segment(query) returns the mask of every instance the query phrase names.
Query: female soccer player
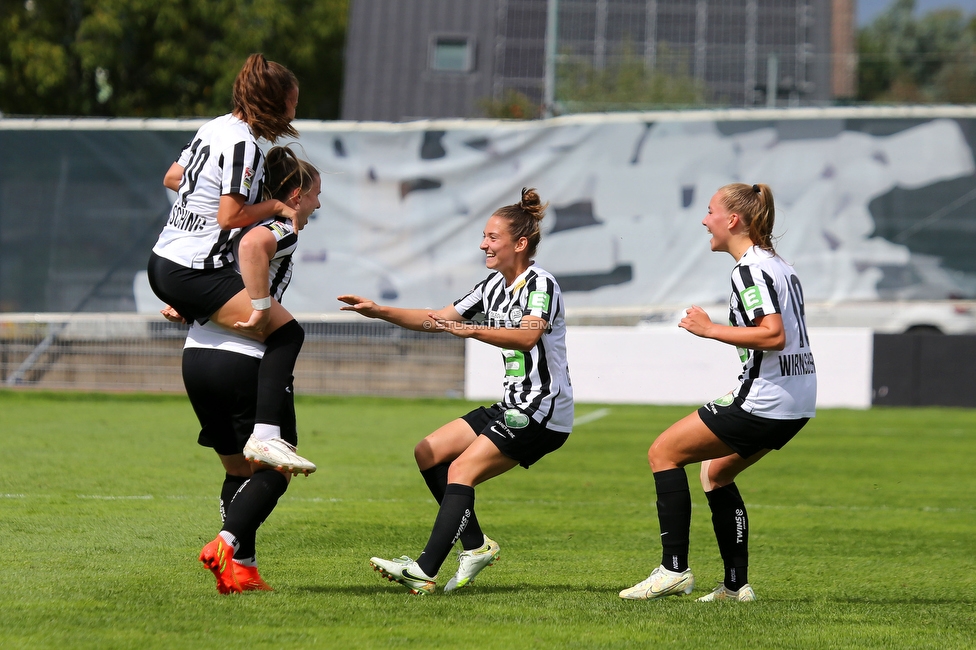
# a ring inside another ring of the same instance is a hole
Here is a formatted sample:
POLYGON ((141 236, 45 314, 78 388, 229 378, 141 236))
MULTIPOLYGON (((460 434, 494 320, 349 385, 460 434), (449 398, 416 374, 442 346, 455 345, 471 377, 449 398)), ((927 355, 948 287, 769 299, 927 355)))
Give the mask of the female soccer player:
POLYGON ((297 230, 297 212, 279 199, 261 200, 265 158, 257 143, 258 137, 273 142, 283 135, 298 136, 292 125, 299 95, 296 77, 286 68, 255 53, 248 58, 234 82, 233 111, 202 126, 164 176, 164 185, 179 194, 147 264, 149 280, 155 294, 188 321, 211 321, 265 344, 265 353, 261 362, 253 442, 246 450, 248 457, 271 466, 285 466, 297 472, 313 470, 315 466, 281 443, 279 414, 304 336, 301 326, 262 286, 249 286, 234 268, 234 240, 240 229, 272 217, 285 217, 297 230))
MULTIPOLYGON (((287 488, 292 472, 284 467, 277 471, 264 465, 248 462, 243 452, 254 424, 260 360, 265 352, 265 344, 209 322, 202 324, 193 322, 187 336, 183 356, 183 378, 189 398, 201 425, 198 443, 216 451, 226 472, 220 495, 220 508, 223 526, 218 536, 203 548, 199 559, 216 575, 218 592, 225 594, 253 590, 271 590, 258 574, 255 549, 257 529, 269 515, 287 488)), ((240 239, 238 259, 242 273, 254 276, 253 284, 264 287, 279 302, 292 276, 292 254, 298 244, 298 236, 291 221, 268 220, 250 228, 240 239)), ((268 153, 266 191, 295 211, 298 231, 305 226, 311 213, 319 207, 320 176, 312 165, 299 159, 287 147, 274 147, 268 153)), ((293 451, 298 442, 292 390, 288 392, 280 419, 283 441, 293 451)), ((166 309, 163 314, 170 320, 183 322, 176 310, 166 309)))
POLYGON ((775 206, 769 186, 734 183, 720 188, 711 199, 703 224, 711 235, 711 250, 730 253, 737 263, 732 272, 729 325, 714 324, 700 307, 692 306, 678 325, 695 335, 735 345, 744 364, 739 387, 675 423, 656 439, 647 452, 655 483, 663 553, 661 565, 639 584, 620 592, 620 598, 644 600, 693 592, 694 578, 688 566, 691 498, 684 466, 702 461, 701 480, 712 514, 713 527, 725 568, 725 581, 698 601, 733 600, 743 602, 757 598, 748 581, 748 520, 744 503, 734 482, 737 475, 774 449, 780 449, 815 415, 816 372, 804 317, 803 292, 792 267, 774 253, 772 241, 775 206))
POLYGON ((354 295, 339 296, 346 309, 373 318, 379 318, 411 330, 449 333, 462 338, 470 337, 501 348, 505 369, 503 398, 494 405, 479 408, 437 429, 415 446, 414 455, 422 476, 440 506, 428 543, 416 562, 406 556, 391 560, 373 557, 370 562, 373 568, 392 581, 400 582, 416 595, 433 593, 437 574, 455 542, 460 539, 459 568, 443 589, 447 592, 470 585, 479 572, 497 559, 500 545, 483 534, 474 510, 475 486, 520 465, 526 468, 564 444, 572 428, 574 406, 565 349, 564 307, 560 290, 553 276, 532 261, 541 236, 540 225, 547 209, 534 189, 523 189, 519 203, 500 208, 488 219, 480 246, 491 274, 464 297, 438 311, 386 307, 354 295), (479 325, 470 321, 481 314, 485 321, 479 325))

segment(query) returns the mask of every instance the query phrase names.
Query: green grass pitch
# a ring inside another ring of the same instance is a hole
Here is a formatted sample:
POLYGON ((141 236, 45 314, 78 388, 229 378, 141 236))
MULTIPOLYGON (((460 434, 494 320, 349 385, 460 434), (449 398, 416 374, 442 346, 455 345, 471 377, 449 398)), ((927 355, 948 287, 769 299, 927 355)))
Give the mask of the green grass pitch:
MULTIPOLYGON (((257 537, 261 574, 277 591, 221 597, 196 555, 219 529, 217 498, 222 473, 214 453, 196 445, 195 419, 185 397, 50 394, 0 391, 0 558, 0 648, 387 648, 969 648, 976 647, 976 471, 976 410, 924 409, 825 410, 782 451, 772 454, 740 477, 739 486, 750 510, 751 579, 760 600, 752 604, 696 603, 689 597, 647 602, 621 601, 616 592, 645 578, 660 558, 653 485, 645 454, 653 437, 690 408, 577 405, 578 418, 605 407, 609 413, 577 428, 563 448, 527 471, 519 468, 478 488, 477 508, 484 530, 501 544, 501 559, 465 591, 417 598, 369 569, 369 556, 419 555, 433 522, 436 507, 413 463, 412 446, 429 431, 471 408, 463 401, 301 398, 298 404, 302 452, 320 465, 316 475, 297 478, 257 537)), ((694 597, 707 593, 723 574, 694 465, 688 469, 694 502, 690 563, 698 581, 694 597)), ((456 566, 452 555, 442 571, 442 585, 456 566)))

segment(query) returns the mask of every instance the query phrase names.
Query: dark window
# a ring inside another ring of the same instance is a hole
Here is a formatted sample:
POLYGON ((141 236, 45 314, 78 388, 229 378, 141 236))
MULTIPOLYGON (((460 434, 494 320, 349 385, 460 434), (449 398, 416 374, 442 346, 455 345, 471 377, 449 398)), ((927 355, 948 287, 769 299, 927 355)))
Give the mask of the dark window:
POLYGON ((467 37, 447 36, 435 36, 431 41, 430 64, 430 70, 452 72, 470 72, 474 67, 473 41, 467 37))

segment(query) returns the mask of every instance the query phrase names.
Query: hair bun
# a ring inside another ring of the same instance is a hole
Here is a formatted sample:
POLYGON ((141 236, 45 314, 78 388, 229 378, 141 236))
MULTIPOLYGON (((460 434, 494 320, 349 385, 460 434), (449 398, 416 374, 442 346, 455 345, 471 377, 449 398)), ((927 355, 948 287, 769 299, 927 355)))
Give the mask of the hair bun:
POLYGON ((753 192, 758 193, 760 193, 760 188, 758 184, 753 184, 752 187, 753 192))

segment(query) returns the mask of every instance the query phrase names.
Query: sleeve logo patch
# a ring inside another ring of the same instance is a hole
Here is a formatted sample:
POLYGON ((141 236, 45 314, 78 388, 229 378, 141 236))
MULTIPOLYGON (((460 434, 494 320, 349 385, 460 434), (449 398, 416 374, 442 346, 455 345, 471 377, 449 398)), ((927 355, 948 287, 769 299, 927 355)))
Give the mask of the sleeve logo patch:
POLYGON ((270 223, 268 226, 277 236, 280 239, 286 236, 287 233, 283 225, 277 222, 270 223))
POLYGON ((745 309, 750 311, 764 304, 763 303, 761 292, 757 286, 751 286, 740 292, 740 297, 745 309))
POLYGON ((550 299, 549 294, 543 291, 534 291, 529 294, 527 301, 527 308, 530 310, 536 310, 549 311, 550 299))
POLYGON ((243 175, 242 186, 248 190, 250 190, 254 176, 254 171, 250 167, 246 167, 243 175))

